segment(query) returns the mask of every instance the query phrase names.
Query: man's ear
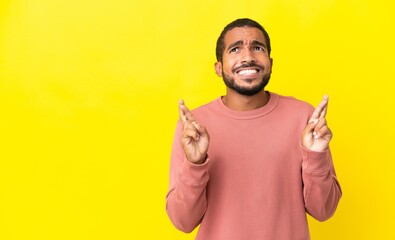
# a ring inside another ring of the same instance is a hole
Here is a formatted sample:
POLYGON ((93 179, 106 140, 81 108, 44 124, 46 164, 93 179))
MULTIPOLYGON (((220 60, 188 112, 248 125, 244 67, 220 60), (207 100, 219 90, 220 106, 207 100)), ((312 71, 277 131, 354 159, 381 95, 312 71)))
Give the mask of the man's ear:
POLYGON ((221 62, 217 62, 214 64, 216 74, 218 75, 216 76, 222 77, 222 66, 221 62))
POLYGON ((270 58, 271 65, 270 68, 270 73, 272 73, 273 62, 273 58, 270 58))

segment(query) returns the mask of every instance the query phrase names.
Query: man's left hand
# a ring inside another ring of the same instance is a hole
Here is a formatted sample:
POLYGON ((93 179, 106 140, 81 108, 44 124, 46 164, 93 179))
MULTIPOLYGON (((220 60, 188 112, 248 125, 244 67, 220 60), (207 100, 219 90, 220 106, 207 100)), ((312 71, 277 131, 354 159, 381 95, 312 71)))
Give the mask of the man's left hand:
POLYGON ((302 146, 312 151, 319 151, 317 152, 325 151, 328 147, 330 141, 332 137, 332 133, 328 127, 325 117, 327 112, 328 100, 329 99, 327 95, 325 95, 321 102, 318 106, 314 111, 308 123, 302 133, 302 146))

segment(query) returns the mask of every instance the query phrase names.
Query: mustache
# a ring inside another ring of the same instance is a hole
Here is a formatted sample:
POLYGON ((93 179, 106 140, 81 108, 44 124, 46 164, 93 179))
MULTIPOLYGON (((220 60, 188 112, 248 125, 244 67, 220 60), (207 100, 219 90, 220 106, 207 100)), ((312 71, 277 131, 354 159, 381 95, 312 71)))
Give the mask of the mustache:
POLYGON ((252 67, 258 68, 260 70, 264 70, 264 66, 263 65, 259 65, 255 63, 251 62, 253 63, 244 63, 239 66, 233 68, 232 70, 234 73, 240 70, 240 69, 252 67))

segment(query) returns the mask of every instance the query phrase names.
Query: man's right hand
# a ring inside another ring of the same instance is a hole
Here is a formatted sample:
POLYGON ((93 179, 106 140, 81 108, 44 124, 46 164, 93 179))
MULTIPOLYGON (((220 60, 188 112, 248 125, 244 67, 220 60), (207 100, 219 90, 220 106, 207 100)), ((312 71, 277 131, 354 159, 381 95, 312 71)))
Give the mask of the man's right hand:
POLYGON ((183 126, 183 131, 181 139, 183 149, 185 153, 187 160, 195 164, 201 164, 205 162, 207 154, 209 143, 209 135, 207 131, 204 126, 200 125, 189 110, 185 105, 183 100, 179 100, 179 110, 180 118, 182 122, 183 126))

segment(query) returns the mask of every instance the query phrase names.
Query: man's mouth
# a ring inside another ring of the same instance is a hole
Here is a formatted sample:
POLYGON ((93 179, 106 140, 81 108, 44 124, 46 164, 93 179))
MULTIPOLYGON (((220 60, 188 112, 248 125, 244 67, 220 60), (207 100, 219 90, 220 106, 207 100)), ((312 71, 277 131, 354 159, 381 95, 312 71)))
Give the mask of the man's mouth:
POLYGON ((234 73, 235 73, 242 77, 255 77, 265 68, 255 63, 245 63, 241 65, 234 69, 234 73))
POLYGON ((259 69, 243 69, 236 71, 237 74, 242 75, 242 76, 255 74, 259 72, 259 69))

